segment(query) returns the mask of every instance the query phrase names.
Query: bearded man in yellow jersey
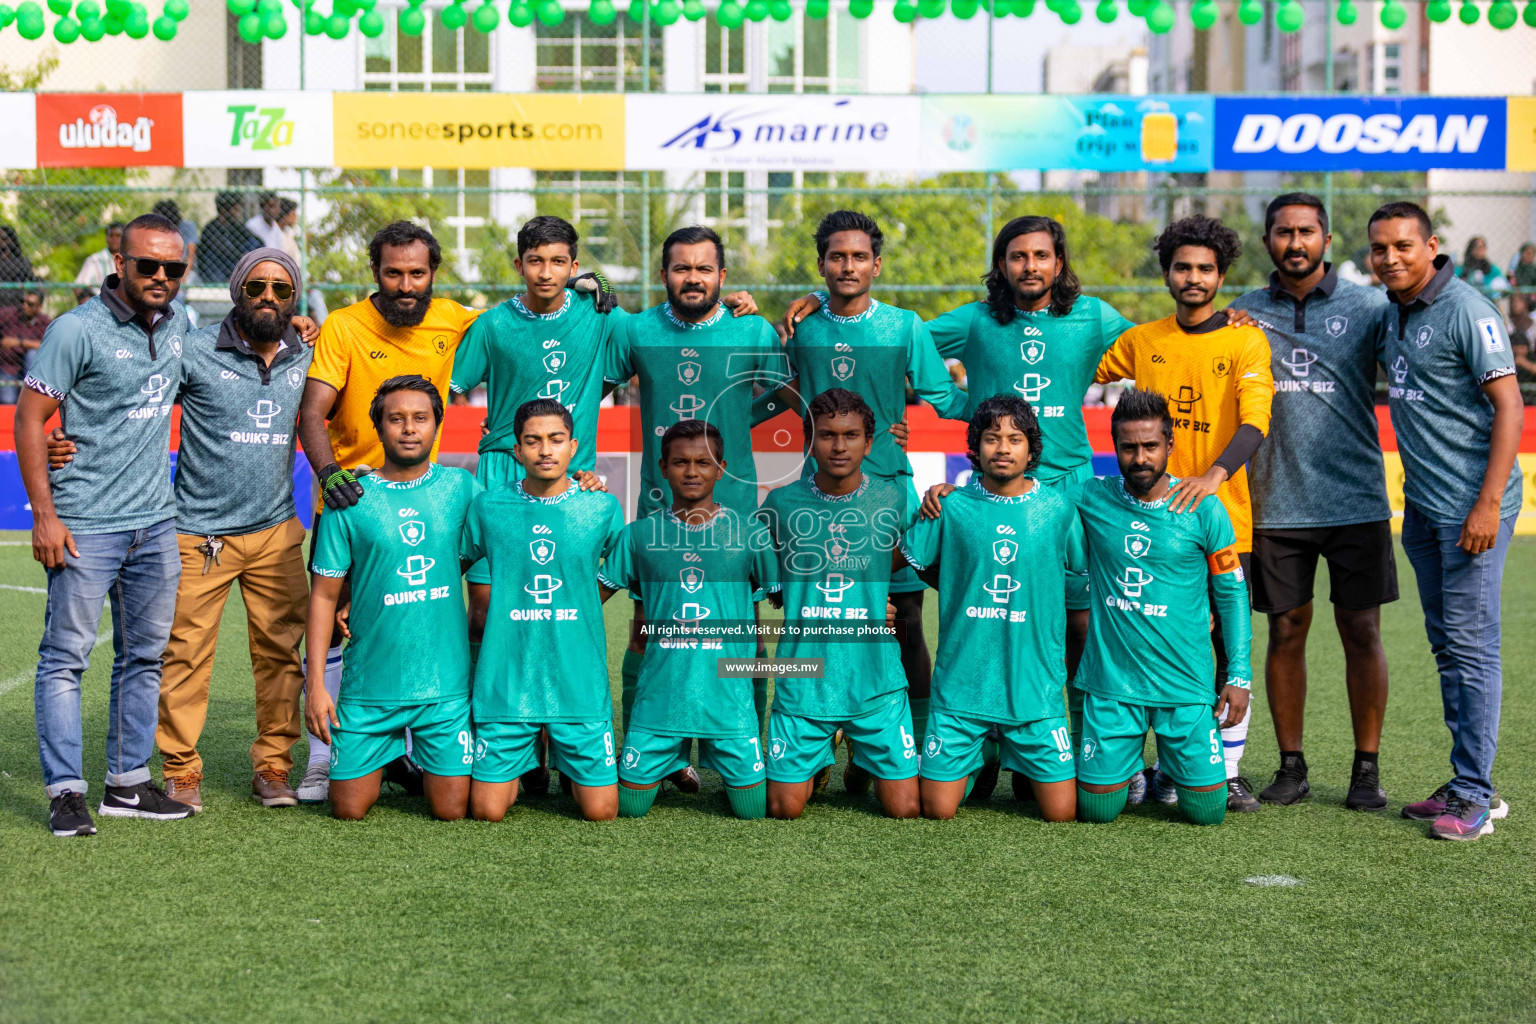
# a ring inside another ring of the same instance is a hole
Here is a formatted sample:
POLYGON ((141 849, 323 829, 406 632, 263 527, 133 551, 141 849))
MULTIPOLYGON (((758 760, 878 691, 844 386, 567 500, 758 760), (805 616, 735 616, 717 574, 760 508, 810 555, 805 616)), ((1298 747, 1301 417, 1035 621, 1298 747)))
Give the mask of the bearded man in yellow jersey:
MULTIPOLYGON (((363 491, 353 472, 383 465, 383 446, 369 416, 369 407, 379 386, 388 378, 415 373, 431 381, 446 404, 454 354, 464 334, 479 313, 451 300, 432 297, 433 278, 442 258, 439 244, 429 230, 400 220, 376 232, 369 245, 370 266, 379 290, 362 301, 330 313, 322 326, 302 401, 298 432, 304 451, 321 484, 321 500, 316 513, 355 505, 363 491)), ((329 746, 311 733, 309 763, 297 794, 302 802, 325 802, 328 790, 329 746)), ((386 767, 386 780, 420 793, 421 774, 405 757, 386 767)), ((333 696, 340 683, 342 656, 340 636, 333 635, 327 658, 326 683, 333 696)), ((437 442, 435 438, 430 458, 437 460, 437 442)))
MULTIPOLYGON (((1167 470, 1176 480, 1166 500, 1175 513, 1194 509, 1207 495, 1216 494, 1232 520, 1244 580, 1252 546, 1252 510, 1245 464, 1262 442, 1269 426, 1273 393, 1270 345, 1261 328, 1230 325, 1226 312, 1215 312, 1215 301, 1227 271, 1242 251, 1238 235, 1215 219, 1197 215, 1174 222, 1152 243, 1177 310, 1173 316, 1126 330, 1102 358, 1095 377, 1099 383, 1132 378, 1140 389, 1164 394, 1173 413, 1175 442, 1167 470)), ((1239 723, 1221 730, 1228 783, 1228 810, 1255 811, 1260 808, 1248 782, 1237 773, 1249 725, 1247 713, 1239 723)), ((1212 701, 1228 678, 1219 617, 1213 625, 1216 668, 1212 701)), ((1167 804, 1177 799, 1172 782, 1153 774, 1154 793, 1167 804)), ((1233 671, 1247 679, 1248 666, 1233 667, 1233 671)))

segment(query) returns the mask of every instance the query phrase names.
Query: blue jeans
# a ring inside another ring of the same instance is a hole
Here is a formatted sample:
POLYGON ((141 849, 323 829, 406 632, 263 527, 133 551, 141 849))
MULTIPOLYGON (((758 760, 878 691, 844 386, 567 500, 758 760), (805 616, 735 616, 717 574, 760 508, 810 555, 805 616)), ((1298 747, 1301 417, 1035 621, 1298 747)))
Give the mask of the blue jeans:
POLYGON ((1452 737, 1450 792, 1476 805, 1489 806, 1493 793, 1492 770, 1496 752, 1502 698, 1501 639, 1501 585, 1506 556, 1517 516, 1502 519, 1494 547, 1474 557, 1457 546, 1462 524, 1436 524, 1409 503, 1405 512, 1402 543, 1416 575, 1428 638, 1440 675, 1445 723, 1452 737))
POLYGON ((181 564, 173 518, 150 527, 132 531, 74 536, 79 557, 65 553, 66 567, 48 572, 48 593, 35 687, 36 722, 45 784, 50 798, 67 791, 86 792, 82 759, 81 682, 95 644, 104 600, 111 599, 114 653, 107 739, 107 786, 130 786, 151 780, 147 765, 153 750, 157 722, 162 660, 171 631, 181 564))

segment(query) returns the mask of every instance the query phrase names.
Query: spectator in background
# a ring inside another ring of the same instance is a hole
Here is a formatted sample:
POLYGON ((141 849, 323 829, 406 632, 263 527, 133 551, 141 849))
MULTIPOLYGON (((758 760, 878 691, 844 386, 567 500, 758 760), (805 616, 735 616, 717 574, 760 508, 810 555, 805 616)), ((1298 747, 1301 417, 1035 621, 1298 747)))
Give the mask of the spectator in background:
POLYGON ((1507 288, 1507 284, 1501 270, 1488 259, 1486 239, 1481 236, 1474 236, 1468 241, 1462 264, 1456 268, 1456 275, 1474 287, 1486 297, 1496 303, 1507 288))
POLYGON ((246 228, 261 241, 261 245, 283 250, 283 234, 281 225, 283 200, 273 192, 263 192, 259 200, 259 212, 244 223, 246 228))
POLYGON ((1536 306, 1536 243, 1526 242, 1520 247, 1515 262, 1511 265, 1507 278, 1510 289, 1510 313, 1516 332, 1523 335, 1528 345, 1533 339, 1531 331, 1533 321, 1532 313, 1536 306))
POLYGON ((105 246, 87 256, 75 278, 75 283, 82 286, 75 290, 76 302, 81 304, 98 292, 102 283, 115 272, 115 256, 120 251, 123 226, 121 222, 112 222, 105 227, 105 246))
POLYGON ((296 227, 298 215, 298 203, 291 199, 284 198, 279 201, 279 217, 278 226, 281 234, 282 244, 279 248, 297 262, 300 260, 301 256, 296 236, 296 227))
POLYGON ((227 282, 233 267, 244 254, 261 246, 261 242, 241 220, 242 197, 238 192, 226 191, 218 194, 215 199, 216 217, 203 228, 200 244, 200 277, 204 283, 227 282))
MULTIPOLYGON (((31 263, 23 254, 18 235, 11 225, 0 224, 0 285, 6 282, 29 282, 37 280, 31 263)), ((0 287, 0 306, 17 306, 22 300, 22 289, 0 287)))
POLYGON ((187 277, 183 280, 190 283, 195 273, 197 252, 199 241, 199 231, 194 221, 183 217, 178 204, 174 201, 167 199, 154 204, 153 212, 175 223, 186 247, 186 261, 188 265, 187 277))
POLYGON ((41 290, 26 290, 21 293, 21 304, 16 306, 0 306, 0 404, 12 405, 17 402, 20 383, 33 363, 44 333, 51 319, 42 309, 44 299, 41 290))

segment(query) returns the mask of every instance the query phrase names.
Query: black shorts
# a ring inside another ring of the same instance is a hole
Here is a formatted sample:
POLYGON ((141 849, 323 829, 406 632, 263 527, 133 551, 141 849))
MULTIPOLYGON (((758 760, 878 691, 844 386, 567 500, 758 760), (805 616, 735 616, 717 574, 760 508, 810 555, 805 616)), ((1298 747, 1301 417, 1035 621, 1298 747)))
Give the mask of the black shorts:
POLYGON ((1255 530, 1253 539, 1252 586, 1254 611, 1275 615, 1301 607, 1313 601, 1318 556, 1325 558, 1329 565, 1330 601, 1335 607, 1350 610, 1364 610, 1397 600, 1399 595, 1390 519, 1339 526, 1290 530, 1255 530))

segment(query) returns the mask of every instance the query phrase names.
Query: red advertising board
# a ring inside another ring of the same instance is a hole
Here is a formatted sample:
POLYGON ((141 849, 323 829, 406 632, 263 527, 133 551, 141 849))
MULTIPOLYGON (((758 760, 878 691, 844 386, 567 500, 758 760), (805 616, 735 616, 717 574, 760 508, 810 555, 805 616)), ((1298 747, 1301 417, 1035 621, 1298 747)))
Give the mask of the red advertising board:
POLYGON ((37 162, 39 167, 181 166, 183 162, 182 96, 178 93, 75 94, 39 93, 36 98, 37 134, 37 162))

